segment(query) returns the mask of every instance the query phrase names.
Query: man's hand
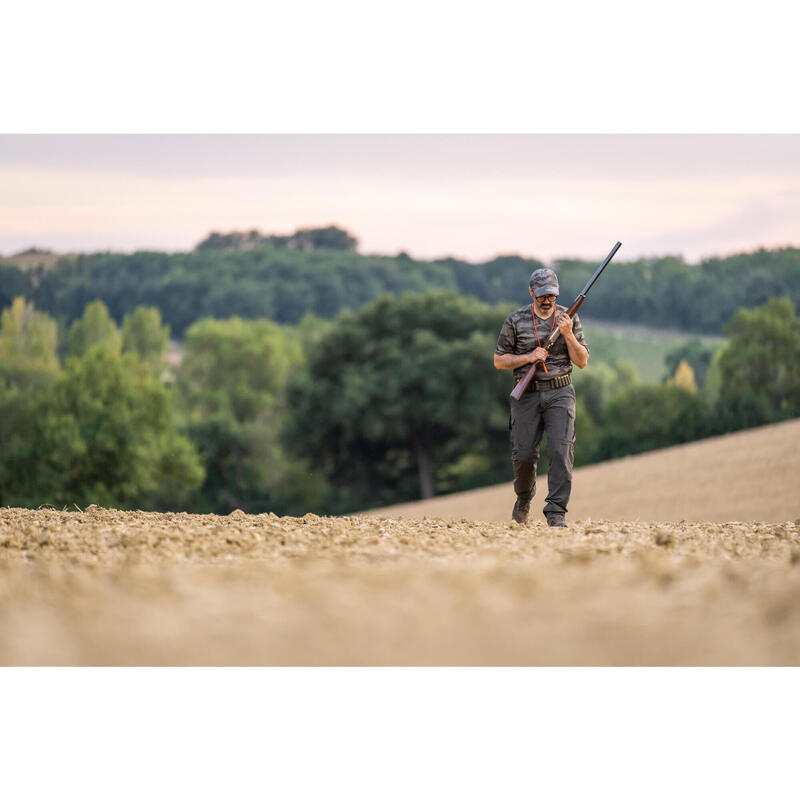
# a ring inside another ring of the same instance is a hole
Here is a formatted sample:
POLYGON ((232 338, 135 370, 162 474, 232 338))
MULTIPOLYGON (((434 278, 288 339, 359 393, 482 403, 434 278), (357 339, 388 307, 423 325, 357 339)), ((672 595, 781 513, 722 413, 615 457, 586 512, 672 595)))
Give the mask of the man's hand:
POLYGON ((540 347, 528 353, 514 354, 494 354, 494 365, 496 369, 505 370, 511 370, 519 368, 537 361, 543 361, 549 356, 548 351, 540 347))
POLYGON ((537 361, 545 361, 549 354, 547 350, 541 347, 538 347, 528 354, 529 359, 528 363, 533 363, 537 361))
POLYGON ((557 322, 561 335, 566 339, 572 332, 573 324, 573 320, 567 313, 563 313, 559 318, 557 322))

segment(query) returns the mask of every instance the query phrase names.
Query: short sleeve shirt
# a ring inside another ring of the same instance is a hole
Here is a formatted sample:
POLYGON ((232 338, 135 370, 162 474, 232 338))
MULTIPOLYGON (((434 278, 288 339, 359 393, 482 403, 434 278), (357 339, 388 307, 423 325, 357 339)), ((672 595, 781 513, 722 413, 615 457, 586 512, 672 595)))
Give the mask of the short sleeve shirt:
MULTIPOLYGON (((497 343, 495 353, 499 355, 510 354, 522 354, 530 352, 539 346, 539 341, 543 345, 553 329, 554 318, 567 310, 565 306, 557 305, 554 314, 550 317, 543 319, 533 314, 531 305, 526 305, 512 312, 504 322, 497 343), (534 331, 534 317, 536 327, 534 331)), ((548 379, 571 373, 572 365, 565 340, 560 335, 550 349, 546 362, 547 374, 539 367, 536 374, 537 379, 548 379)), ((573 332, 578 342, 588 349, 580 320, 577 314, 573 319, 573 332)), ((514 370, 514 380, 522 379, 531 365, 526 364, 514 370)))

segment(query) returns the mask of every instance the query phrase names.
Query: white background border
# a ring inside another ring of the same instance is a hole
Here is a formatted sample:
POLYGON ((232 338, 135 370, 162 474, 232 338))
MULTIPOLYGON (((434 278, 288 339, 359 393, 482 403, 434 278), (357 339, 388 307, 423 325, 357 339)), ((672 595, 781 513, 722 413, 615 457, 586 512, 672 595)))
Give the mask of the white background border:
POLYGON ((796 722, 800 706, 795 670, 598 668, 385 669, 377 668, 286 669, 83 669, 4 670, 0 733, 4 795, 13 799, 76 796, 84 798, 317 798, 519 798, 526 797, 629 798, 796 798, 796 722))
POLYGON ((788 1, 762 0, 757 4, 694 0, 651 3, 630 0, 553 2, 407 0, 403 2, 241 2, 213 3, 155 0, 113 4, 91 0, 64 2, 29 0, 4 11, 4 35, 0 51, 2 129, 6 132, 431 132, 671 133, 692 132, 798 132, 796 30, 788 1))
MULTIPOLYGON (((4 10, 4 34, 0 52, 0 132, 616 132, 799 132, 796 92, 796 27, 787 16, 788 2, 573 3, 368 2, 207 4, 142 1, 136 4, 30 2, 4 10)), ((796 669, 458 669, 80 670, 4 669, 0 731, 5 797, 381 797, 786 797, 796 795, 796 669)))

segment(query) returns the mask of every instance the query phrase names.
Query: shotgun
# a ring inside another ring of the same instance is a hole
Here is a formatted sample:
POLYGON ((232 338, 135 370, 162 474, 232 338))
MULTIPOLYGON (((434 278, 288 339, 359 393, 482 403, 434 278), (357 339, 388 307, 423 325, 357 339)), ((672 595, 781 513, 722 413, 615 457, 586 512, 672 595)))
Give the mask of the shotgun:
MULTIPOLYGON (((617 241, 613 248, 569 308, 564 313, 574 318, 590 289, 621 246, 621 242, 617 241)), ((531 364, 530 368, 523 378, 516 384, 510 396, 517 400, 521 398, 533 377, 537 367, 543 361, 537 360, 531 364)), ((560 329, 556 326, 542 346, 548 351, 560 335, 560 329)))

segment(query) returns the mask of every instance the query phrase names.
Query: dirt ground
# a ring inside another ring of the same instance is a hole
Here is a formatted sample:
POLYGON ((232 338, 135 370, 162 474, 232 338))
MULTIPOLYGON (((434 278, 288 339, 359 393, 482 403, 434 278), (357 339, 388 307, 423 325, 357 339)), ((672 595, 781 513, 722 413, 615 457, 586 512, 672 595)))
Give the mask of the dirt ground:
MULTIPOLYGON (((798 419, 575 469, 569 520, 596 518, 619 521, 632 520, 657 522, 704 521, 781 521, 800 517, 800 423, 798 419)), ((388 507, 369 512, 381 516, 412 518, 432 516, 448 519, 466 518, 491 522, 504 522, 509 519, 514 500, 509 461, 509 483, 418 502, 388 507)), ((532 514, 541 515, 547 490, 547 476, 539 476, 536 497, 531 507, 532 514)))
POLYGON ((227 516, 122 512, 91 507, 83 513, 49 510, 0 509, 0 663, 8 665, 644 665, 800 664, 800 520, 768 523, 661 523, 585 521, 560 530, 532 524, 355 517, 331 518, 233 514, 227 516))

